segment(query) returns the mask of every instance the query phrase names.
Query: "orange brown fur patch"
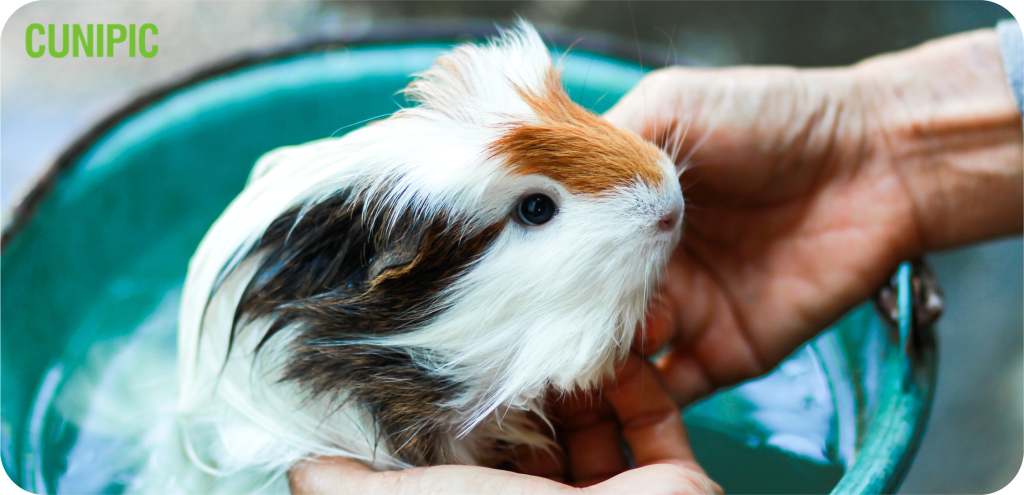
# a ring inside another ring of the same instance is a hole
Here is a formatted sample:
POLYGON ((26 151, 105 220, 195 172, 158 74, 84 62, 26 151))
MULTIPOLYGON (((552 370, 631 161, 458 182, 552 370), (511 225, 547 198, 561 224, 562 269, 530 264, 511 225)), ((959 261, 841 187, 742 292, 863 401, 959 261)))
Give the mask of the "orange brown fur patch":
POLYGON ((602 194, 617 186, 626 186, 637 181, 652 187, 658 187, 665 176, 658 162, 661 153, 656 147, 640 138, 617 127, 571 101, 562 88, 559 70, 551 69, 547 76, 544 87, 538 94, 518 89, 521 96, 533 110, 539 119, 539 123, 516 123, 496 142, 490 146, 491 156, 505 158, 517 174, 539 174, 560 182, 573 193, 602 194))

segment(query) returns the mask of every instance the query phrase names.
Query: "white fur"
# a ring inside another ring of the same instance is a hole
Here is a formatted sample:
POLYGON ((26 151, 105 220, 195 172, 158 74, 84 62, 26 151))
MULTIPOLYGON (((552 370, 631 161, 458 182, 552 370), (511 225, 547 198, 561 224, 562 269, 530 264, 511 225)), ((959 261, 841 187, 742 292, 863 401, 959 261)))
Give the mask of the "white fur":
POLYGON ((467 384, 470 392, 453 399, 461 420, 453 426, 450 439, 462 461, 475 462, 480 438, 539 444, 545 442, 526 422, 523 411, 541 412, 539 400, 548 389, 563 391, 594 386, 628 350, 635 326, 642 321, 648 298, 680 231, 659 231, 655 223, 664 213, 683 208, 673 163, 663 156, 664 185, 656 189, 636 183, 599 197, 569 193, 561 184, 541 176, 519 177, 486 150, 512 122, 537 119, 516 88, 540 92, 552 63, 547 49, 534 29, 525 22, 486 46, 458 46, 405 93, 420 104, 344 136, 276 150, 258 160, 248 184, 208 233, 190 264, 179 319, 179 390, 177 434, 164 451, 184 452, 195 468, 177 487, 138 482, 132 490, 169 492, 282 490, 284 473, 299 459, 324 455, 355 458, 378 470, 407 467, 377 441, 373 419, 355 403, 334 411, 331 404, 309 400, 296 385, 277 383, 287 358, 286 345, 299 329, 291 328, 278 333, 254 361, 253 351, 269 321, 257 321, 241 328, 230 358, 224 363, 234 310, 259 259, 240 260, 275 218, 296 205, 313 205, 339 189, 352 186, 385 196, 389 211, 415 211, 427 218, 446 213, 468 221, 466 236, 503 219, 526 192, 543 192, 556 200, 560 211, 549 223, 532 228, 511 221, 466 274, 443 291, 441 315, 420 328, 371 342, 380 346, 405 348, 424 368, 467 384), (211 291, 225 266, 236 268, 208 302, 211 291))

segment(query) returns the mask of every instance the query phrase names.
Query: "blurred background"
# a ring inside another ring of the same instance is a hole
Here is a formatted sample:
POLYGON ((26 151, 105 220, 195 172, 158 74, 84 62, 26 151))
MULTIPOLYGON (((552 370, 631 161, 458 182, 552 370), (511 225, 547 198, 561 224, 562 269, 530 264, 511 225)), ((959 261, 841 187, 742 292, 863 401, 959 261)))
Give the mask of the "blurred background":
MULTIPOLYGON (((742 64, 781 64, 807 67, 849 64, 879 53, 906 48, 943 35, 992 26, 1011 15, 999 5, 984 2, 669 2, 564 0, 560 1, 422 2, 36 2, 20 8, 5 25, 0 42, 0 201, 5 223, 11 206, 53 159, 90 125, 146 90, 173 81, 226 57, 314 40, 373 33, 408 21, 441 25, 457 20, 477 20, 507 24, 518 14, 547 32, 570 31, 592 40, 617 40, 621 46, 636 47, 654 64, 677 61, 714 66, 742 64), (159 29, 157 58, 29 58, 24 51, 25 26, 29 23, 156 23, 159 29)), ((1024 269, 1020 237, 935 255, 930 258, 947 295, 947 311, 939 326, 939 377, 933 412, 921 449, 899 493, 990 493, 1003 487, 1019 472, 1024 454, 1024 324, 1022 320, 1024 269)))

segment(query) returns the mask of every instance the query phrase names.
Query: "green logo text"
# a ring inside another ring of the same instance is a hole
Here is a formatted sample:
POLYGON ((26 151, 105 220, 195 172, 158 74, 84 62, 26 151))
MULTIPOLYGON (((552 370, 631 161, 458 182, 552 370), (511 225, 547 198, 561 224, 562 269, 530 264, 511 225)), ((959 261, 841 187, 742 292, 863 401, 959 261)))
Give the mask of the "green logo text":
POLYGON ((55 24, 44 25, 32 22, 27 28, 25 38, 26 51, 30 57, 37 58, 44 56, 47 51, 53 58, 64 58, 70 51, 73 57, 79 57, 81 53, 88 57, 115 57, 115 44, 127 43, 128 57, 136 57, 136 46, 140 55, 146 58, 153 58, 158 52, 158 45, 152 44, 152 37, 159 34, 156 26, 151 23, 142 24, 136 31, 136 24, 125 25, 121 24, 87 24, 84 28, 79 24, 62 24, 59 36, 55 24), (104 39, 106 39, 106 50, 104 50, 104 39))

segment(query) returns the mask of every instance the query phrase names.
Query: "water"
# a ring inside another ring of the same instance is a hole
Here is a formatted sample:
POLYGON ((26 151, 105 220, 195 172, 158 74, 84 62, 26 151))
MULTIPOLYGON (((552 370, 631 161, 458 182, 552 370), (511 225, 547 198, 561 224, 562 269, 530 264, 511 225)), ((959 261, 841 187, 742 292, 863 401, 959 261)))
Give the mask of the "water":
MULTIPOLYGON (((69 356, 48 370, 30 415, 29 450, 37 455, 26 473, 34 491, 78 494, 123 492, 145 459, 145 452, 140 444, 150 420, 174 403, 175 327, 179 290, 168 293, 153 313, 130 334, 117 337, 106 336, 90 343, 84 353, 69 356)), ((718 394, 688 409, 684 415, 697 458, 727 493, 828 493, 842 476, 849 453, 840 444, 841 418, 850 416, 836 409, 837 402, 819 351, 814 345, 802 349, 769 375, 718 394)))
POLYGON ((769 375, 720 393, 688 409, 684 415, 695 454, 710 476, 718 482, 728 494, 755 493, 829 493, 844 473, 849 451, 840 440, 840 417, 851 418, 852 414, 838 414, 833 389, 816 346, 805 346, 769 375))
POLYGON ((146 459, 147 451, 141 444, 154 419, 173 409, 176 396, 176 321, 180 290, 174 290, 165 295, 155 311, 131 333, 113 338, 100 334, 83 355, 69 357, 49 370, 31 412, 30 425, 41 424, 39 428, 30 427, 29 442, 30 449, 41 454, 33 470, 36 491, 80 494, 103 493, 122 493, 146 459))

